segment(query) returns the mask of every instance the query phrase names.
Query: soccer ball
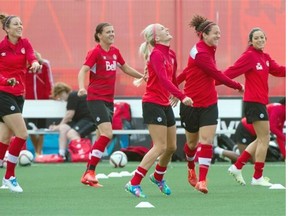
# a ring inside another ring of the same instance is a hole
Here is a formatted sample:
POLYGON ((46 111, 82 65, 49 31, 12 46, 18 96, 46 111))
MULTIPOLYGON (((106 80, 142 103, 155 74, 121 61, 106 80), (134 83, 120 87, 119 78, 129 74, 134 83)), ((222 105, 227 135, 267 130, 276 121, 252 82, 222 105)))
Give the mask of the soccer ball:
POLYGON ((20 166, 30 166, 32 164, 34 157, 32 153, 30 151, 26 150, 22 150, 19 155, 19 157, 18 162, 20 166))
POLYGON ((110 159, 109 161, 111 165, 115 168, 121 167, 120 168, 126 167, 124 166, 126 165, 128 161, 127 157, 125 153, 121 151, 116 151, 111 154, 110 159))

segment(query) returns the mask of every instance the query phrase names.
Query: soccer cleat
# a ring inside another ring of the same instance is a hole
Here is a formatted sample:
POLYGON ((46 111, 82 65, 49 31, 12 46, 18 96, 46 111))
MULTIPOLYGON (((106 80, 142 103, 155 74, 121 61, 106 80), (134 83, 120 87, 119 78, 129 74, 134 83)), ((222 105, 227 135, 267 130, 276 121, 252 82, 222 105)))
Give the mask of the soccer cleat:
POLYGON ((125 189, 128 193, 129 192, 135 196, 138 197, 142 198, 146 198, 146 195, 143 193, 140 185, 131 185, 131 183, 129 182, 125 185, 125 189))
POLYGON ((89 170, 85 172, 81 178, 81 183, 85 184, 86 185, 98 188, 99 187, 103 187, 103 185, 99 184, 99 183, 96 177, 95 171, 91 170, 89 170))
POLYGON ((151 182, 157 185, 161 192, 166 195, 170 195, 171 194, 171 190, 167 184, 166 184, 165 180, 159 181, 156 180, 153 173, 152 175, 151 173, 150 177, 149 177, 151 182))
POLYGON ((256 186, 264 186, 269 187, 273 185, 273 184, 269 182, 271 180, 267 177, 263 177, 263 176, 258 179, 253 178, 255 177, 252 178, 251 185, 256 186))
POLYGON ((198 181, 196 173, 194 169, 189 169, 188 167, 188 182, 189 182, 191 186, 195 187, 198 181))
POLYGON ((207 184, 206 181, 201 181, 197 182, 197 183, 195 187, 195 189, 205 194, 209 193, 208 192, 207 184))
POLYGON ((18 183, 16 179, 16 177, 12 176, 8 179, 3 178, 2 183, 2 184, 6 186, 10 191, 19 193, 23 192, 23 190, 19 184, 18 183))
POLYGON ((234 178, 239 184, 245 186, 246 184, 246 183, 242 175, 242 171, 238 169, 237 169, 235 165, 231 165, 228 170, 228 171, 234 178))

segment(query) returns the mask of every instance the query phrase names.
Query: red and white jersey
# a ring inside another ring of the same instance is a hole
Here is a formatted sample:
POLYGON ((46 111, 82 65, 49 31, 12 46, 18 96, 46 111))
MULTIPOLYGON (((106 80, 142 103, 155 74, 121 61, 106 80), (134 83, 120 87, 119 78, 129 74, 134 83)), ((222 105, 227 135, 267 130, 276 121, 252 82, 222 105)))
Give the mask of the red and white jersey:
POLYGON ((27 61, 31 66, 34 61, 37 61, 36 56, 35 58, 34 52, 30 43, 27 39, 21 38, 18 40, 17 44, 13 44, 9 41, 7 35, 0 43, 0 91, 6 92, 14 95, 19 96, 24 94, 25 84, 25 76, 27 68, 27 61), (9 86, 7 83, 7 79, 15 77, 18 82, 15 86, 9 86))
POLYGON ((243 100, 247 102, 256 102, 267 105, 268 101, 268 94, 269 90, 268 85, 268 78, 269 74, 280 77, 286 77, 286 66, 280 66, 267 54, 260 50, 256 50, 253 46, 250 46, 241 56, 234 64, 234 65, 229 68, 223 73, 232 79, 239 76, 244 73, 245 77, 245 89, 244 96, 243 100))
POLYGON ((33 73, 29 71, 27 71, 26 76, 26 82, 25 99, 49 99, 50 97, 53 84, 53 80, 51 68, 50 64, 48 60, 43 60, 42 67, 42 69, 36 73, 33 73))
POLYGON ((179 84, 185 80, 184 93, 188 96, 193 100, 193 107, 207 107, 217 103, 218 97, 217 92, 215 88, 215 80, 231 88, 241 90, 242 88, 241 84, 230 79, 217 69, 215 58, 216 47, 209 46, 201 39, 196 45, 194 45, 189 54, 188 63, 186 67, 183 71, 177 78, 177 83, 179 84))
POLYGON ((119 50, 113 46, 111 46, 108 52, 106 51, 98 44, 94 49, 88 52, 84 65, 90 66, 90 74, 89 85, 87 91, 87 100, 103 100, 109 102, 113 102, 114 98, 115 87, 116 73, 117 66, 126 64, 119 50))
POLYGON ((148 79, 145 92, 142 99, 143 102, 149 102, 161 105, 166 106, 170 105, 169 98, 171 94, 173 95, 182 101, 186 96, 178 89, 176 81, 176 75, 177 65, 176 56, 174 52, 167 46, 157 44, 151 53, 149 62, 147 63, 148 75, 148 79))

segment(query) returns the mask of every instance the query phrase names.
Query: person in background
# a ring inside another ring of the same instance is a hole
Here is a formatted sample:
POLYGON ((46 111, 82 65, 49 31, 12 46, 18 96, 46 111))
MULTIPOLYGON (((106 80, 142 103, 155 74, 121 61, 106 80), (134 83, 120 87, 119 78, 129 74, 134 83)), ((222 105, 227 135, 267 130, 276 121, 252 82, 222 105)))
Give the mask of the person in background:
POLYGON ((30 70, 34 73, 41 69, 41 67, 36 58, 32 47, 28 39, 22 37, 23 26, 20 17, 13 15, 0 14, 0 20, 2 24, 2 28, 6 33, 6 35, 0 43, 0 124, 0 162, 1 164, 9 145, 9 148, 7 158, 7 163, 6 172, 2 180, 2 184, 10 189, 11 191, 20 193, 24 191, 16 179, 15 170, 20 152, 27 139, 28 135, 26 125, 22 113, 24 101, 25 83, 25 75, 27 71, 27 61, 30 66, 30 70), (13 139, 10 138, 14 135, 13 139))
POLYGON ((190 27, 195 28, 196 33, 200 40, 194 45, 190 51, 187 66, 177 78, 178 85, 185 80, 184 93, 193 100, 193 107, 180 103, 180 116, 182 128, 184 126, 187 141, 184 146, 184 150, 188 164, 188 182, 197 190, 203 193, 208 193, 206 177, 210 166, 213 154, 213 142, 215 135, 217 125, 218 113, 218 108, 217 104, 218 98, 217 92, 215 88, 215 80, 242 93, 244 87, 239 83, 232 80, 223 74, 216 68, 215 53, 221 34, 219 26, 215 23, 200 15, 195 15, 190 22, 190 27), (197 148, 199 148, 198 154, 199 170, 199 180, 198 180, 195 169, 195 163, 194 161, 197 148))
MULTIPOLYGON (((143 31, 145 42, 140 45, 140 53, 143 54, 148 72, 148 79, 145 93, 142 98, 142 106, 144 123, 148 125, 149 133, 152 139, 153 146, 145 155, 138 166, 134 175, 130 181, 125 186, 125 190, 137 197, 146 197, 140 185, 142 180, 145 176, 151 167, 159 157, 154 173, 150 175, 150 181, 156 185, 164 195, 171 195, 171 190, 163 178, 166 172, 168 163, 169 163, 173 154, 176 150, 176 126, 174 114, 170 102, 170 94, 181 100, 186 106, 192 106, 192 100, 181 92, 177 87, 176 78, 177 64, 175 52, 170 49, 170 42, 172 38, 167 27, 157 23, 148 25, 143 31), (152 47, 152 51, 150 51, 150 47, 152 47)), ((171 104, 176 106, 176 103, 171 104)))
POLYGON ((88 161, 86 170, 80 179, 81 183, 94 187, 101 187, 95 173, 96 168, 103 154, 106 147, 112 138, 113 137, 112 124, 111 125, 114 109, 114 97, 116 76, 117 66, 125 73, 135 78, 141 78, 143 75, 128 65, 124 60, 119 50, 113 45, 115 36, 114 27, 108 23, 101 23, 97 25, 94 35, 95 41, 98 43, 95 48, 88 52, 86 59, 78 74, 78 78, 79 88, 78 95, 82 96, 87 94, 87 100, 88 108, 97 126, 97 130, 99 133, 99 138, 94 143, 91 150, 91 159, 88 161), (85 77, 89 71, 90 74, 88 89, 85 88, 85 77))
MULTIPOLYGON (((284 97, 277 103, 271 103, 266 106, 269 118, 270 133, 276 136, 276 141, 282 157, 282 161, 286 159, 286 137, 283 131, 285 120, 286 122, 286 98, 284 97)), ((236 129, 235 136, 236 144, 240 154, 244 152, 247 146, 255 140, 257 136, 252 124, 248 124, 245 116, 241 120, 236 129)), ((226 157, 230 159, 233 163, 236 162, 239 156, 237 152, 226 150, 219 147, 215 147, 213 152, 221 157, 226 157)), ((255 154, 251 158, 251 162, 255 164, 255 154)))
POLYGON ((77 140, 85 137, 93 132, 96 128, 95 124, 92 118, 88 109, 86 99, 86 95, 80 96, 77 95, 78 91, 72 91, 70 87, 66 84, 60 82, 55 84, 52 91, 52 97, 56 100, 67 101, 66 110, 67 108, 66 114, 58 125, 50 125, 49 129, 52 131, 59 131, 59 155, 65 162, 66 158, 66 152, 68 141, 77 140))
POLYGON ((233 65, 226 70, 224 74, 231 78, 237 77, 243 74, 245 75, 245 90, 243 99, 244 103, 244 113, 248 124, 252 124, 256 134, 256 139, 249 144, 233 165, 229 167, 228 171, 240 185, 247 185, 242 175, 242 169, 251 157, 255 156, 254 171, 251 183, 252 185, 267 186, 271 186, 269 179, 263 177, 263 173, 267 151, 270 139, 269 118, 266 105, 268 104, 268 80, 269 74, 280 77, 286 77, 286 67, 278 65, 270 56, 270 55, 264 52, 264 48, 267 40, 266 35, 262 29, 258 28, 253 28, 250 32, 248 38, 248 48, 233 65))
MULTIPOLYGON (((26 74, 26 80, 25 84, 26 88, 25 95, 25 99, 32 100, 45 100, 50 99, 53 84, 53 80, 51 68, 50 64, 48 60, 42 58, 41 54, 35 51, 34 52, 38 61, 42 65, 42 69, 37 73, 32 73, 29 69, 26 74)), ((42 154, 42 151, 44 136, 43 134, 30 134, 30 138, 32 143, 34 147, 36 157, 42 154)), ((36 130, 40 128, 45 128, 47 127, 46 123, 46 119, 39 119, 26 119, 27 125, 28 123, 28 128, 33 129, 31 130, 36 130)))

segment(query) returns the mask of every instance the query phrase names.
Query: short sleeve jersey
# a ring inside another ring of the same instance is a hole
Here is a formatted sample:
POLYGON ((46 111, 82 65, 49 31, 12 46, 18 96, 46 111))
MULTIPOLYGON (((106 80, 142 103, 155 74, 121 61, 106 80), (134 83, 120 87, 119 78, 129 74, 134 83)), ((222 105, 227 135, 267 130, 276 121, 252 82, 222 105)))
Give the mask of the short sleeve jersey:
POLYGON ((113 46, 110 47, 109 51, 106 51, 98 44, 94 49, 88 52, 86 60, 83 64, 90 67, 90 71, 89 84, 87 91, 88 91, 87 96, 87 100, 101 100, 109 102, 113 102, 115 89, 116 73, 117 66, 124 65, 125 62, 118 49, 113 46))

